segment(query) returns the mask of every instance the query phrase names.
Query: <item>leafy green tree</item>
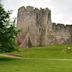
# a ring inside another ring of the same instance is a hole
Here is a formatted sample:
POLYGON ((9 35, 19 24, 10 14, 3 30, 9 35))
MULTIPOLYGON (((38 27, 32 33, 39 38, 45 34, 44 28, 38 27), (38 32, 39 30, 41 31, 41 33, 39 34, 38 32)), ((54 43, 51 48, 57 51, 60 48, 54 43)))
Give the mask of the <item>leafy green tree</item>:
POLYGON ((17 50, 17 46, 16 39, 18 32, 18 31, 15 25, 15 21, 13 22, 10 21, 10 12, 8 12, 10 11, 6 12, 1 4, 0 5, 0 52, 10 52, 16 50, 17 50))

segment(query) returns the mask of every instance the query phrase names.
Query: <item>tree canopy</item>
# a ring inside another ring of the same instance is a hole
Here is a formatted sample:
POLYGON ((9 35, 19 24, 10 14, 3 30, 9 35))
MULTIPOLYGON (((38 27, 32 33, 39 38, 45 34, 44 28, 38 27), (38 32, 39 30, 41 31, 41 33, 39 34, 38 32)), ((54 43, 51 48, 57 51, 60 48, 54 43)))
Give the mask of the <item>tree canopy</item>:
POLYGON ((0 52, 9 52, 13 51, 17 49, 16 39, 18 32, 17 27, 15 25, 15 21, 11 22, 10 19, 10 12, 9 11, 5 11, 5 10, 1 4, 0 5, 0 52))

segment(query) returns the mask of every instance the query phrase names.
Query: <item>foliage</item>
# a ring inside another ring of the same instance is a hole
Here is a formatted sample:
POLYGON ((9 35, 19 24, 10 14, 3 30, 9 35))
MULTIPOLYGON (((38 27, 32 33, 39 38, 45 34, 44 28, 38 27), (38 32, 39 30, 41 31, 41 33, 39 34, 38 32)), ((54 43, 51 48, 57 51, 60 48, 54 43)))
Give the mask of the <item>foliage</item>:
POLYGON ((8 12, 10 11, 6 12, 1 4, 0 5, 0 52, 10 52, 16 50, 16 39, 18 31, 16 27, 15 26, 15 21, 13 22, 10 21, 10 12, 8 12))

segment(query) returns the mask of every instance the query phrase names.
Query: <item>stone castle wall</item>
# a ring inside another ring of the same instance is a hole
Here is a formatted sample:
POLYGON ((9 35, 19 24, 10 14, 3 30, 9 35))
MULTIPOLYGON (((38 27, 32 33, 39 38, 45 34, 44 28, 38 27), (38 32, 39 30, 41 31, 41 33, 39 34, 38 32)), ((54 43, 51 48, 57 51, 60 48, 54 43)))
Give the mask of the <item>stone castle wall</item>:
POLYGON ((66 25, 66 26, 63 24, 56 24, 51 22, 51 12, 48 8, 44 9, 40 8, 41 9, 30 7, 32 6, 27 6, 26 9, 23 5, 22 7, 18 9, 17 25, 18 29, 21 29, 21 31, 19 35, 18 34, 18 39, 17 39, 19 44, 21 47, 25 47, 30 46, 28 47, 33 46, 45 46, 49 44, 54 44, 59 43, 57 44, 66 43, 71 43, 72 33, 72 26, 70 25, 66 25))
POLYGON ((72 25, 68 25, 60 24, 53 23, 52 25, 54 26, 52 26, 53 30, 53 35, 54 35, 56 39, 56 43, 61 44, 66 43, 70 43, 68 44, 72 43, 72 32, 71 34, 72 30, 72 25))

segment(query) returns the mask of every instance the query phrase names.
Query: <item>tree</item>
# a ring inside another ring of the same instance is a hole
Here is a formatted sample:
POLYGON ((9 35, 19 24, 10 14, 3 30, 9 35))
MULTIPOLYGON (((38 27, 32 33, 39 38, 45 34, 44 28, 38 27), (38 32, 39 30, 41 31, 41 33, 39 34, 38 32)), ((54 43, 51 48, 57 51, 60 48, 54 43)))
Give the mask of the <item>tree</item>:
POLYGON ((17 49, 16 39, 18 32, 18 31, 15 25, 15 21, 13 22, 10 21, 10 12, 8 12, 10 11, 6 12, 1 4, 0 5, 0 52, 9 52, 13 51, 17 49))

